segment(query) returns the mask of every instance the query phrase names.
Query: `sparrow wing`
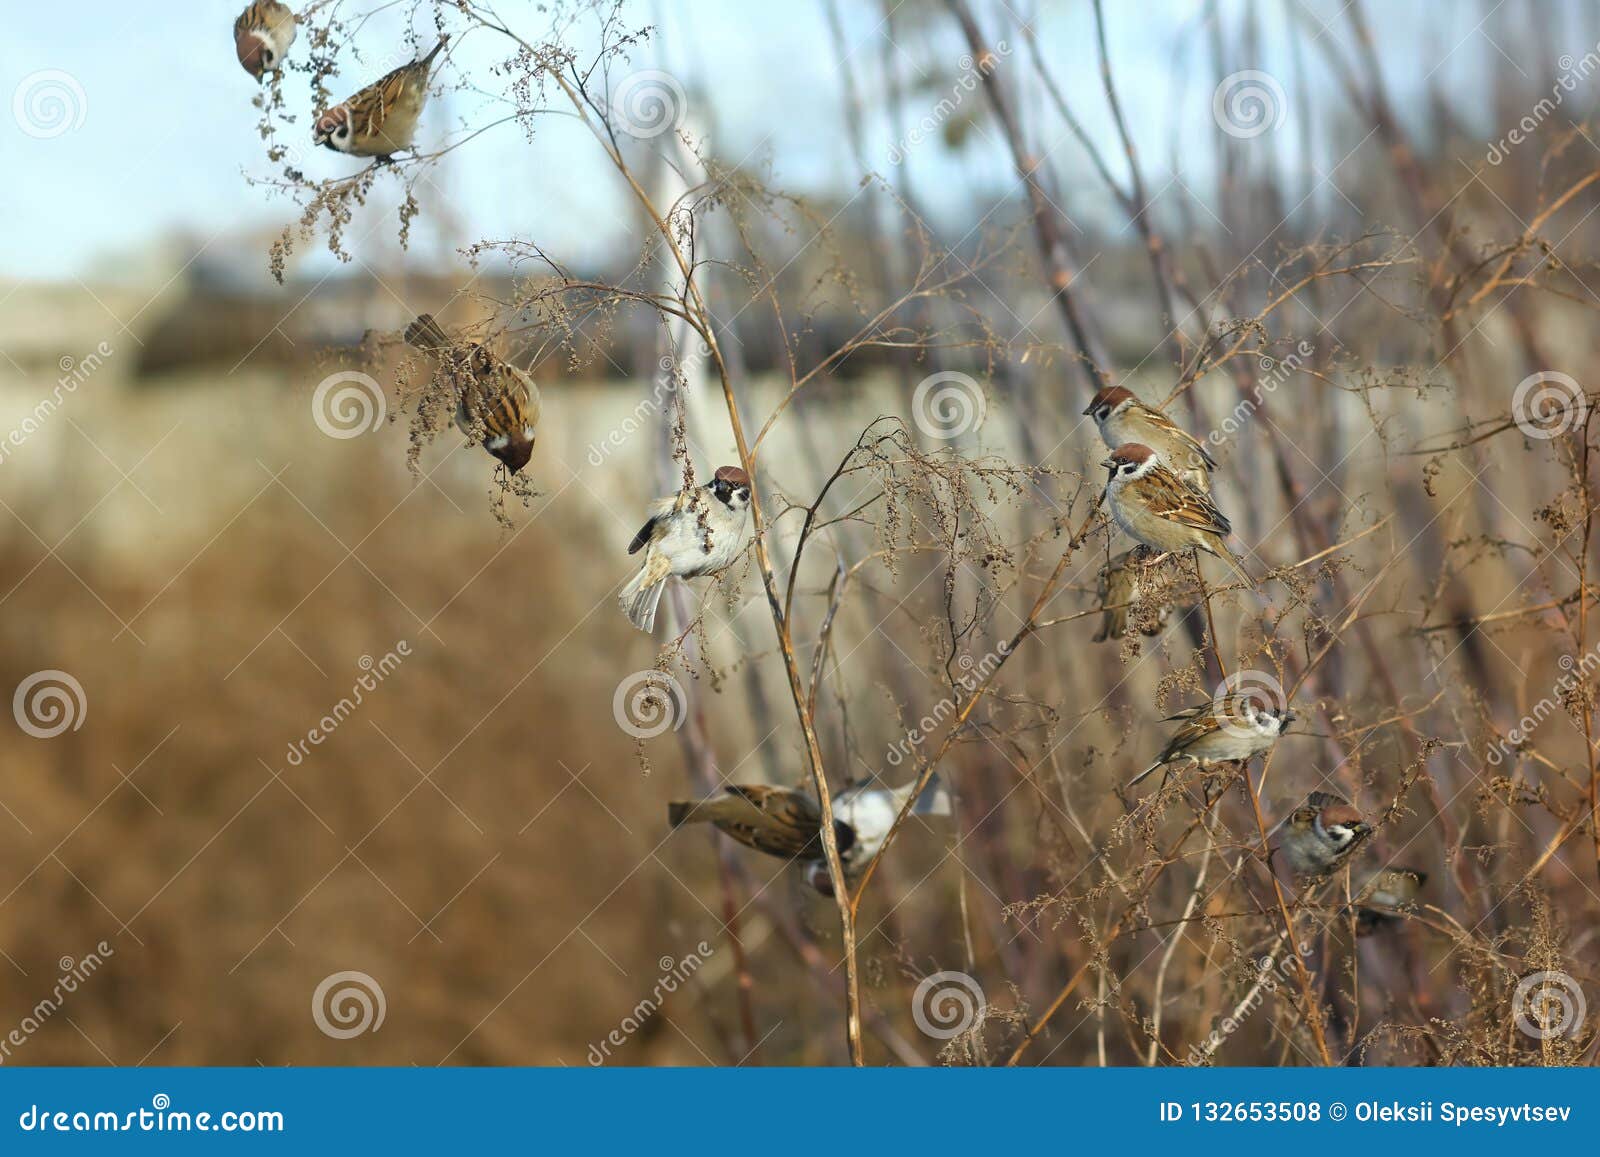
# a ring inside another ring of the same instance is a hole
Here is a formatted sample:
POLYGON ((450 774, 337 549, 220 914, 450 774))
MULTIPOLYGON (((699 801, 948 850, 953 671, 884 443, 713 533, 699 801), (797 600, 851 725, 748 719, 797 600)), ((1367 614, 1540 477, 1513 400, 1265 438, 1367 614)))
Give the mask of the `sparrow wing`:
POLYGON ((655 501, 650 508, 650 517, 635 535, 629 545, 627 553, 633 555, 650 543, 659 540, 667 531, 668 518, 677 508, 677 496, 669 496, 655 501))
POLYGON ((1326 808, 1335 806, 1348 808, 1351 806, 1347 800, 1333 793, 1321 791, 1314 791, 1307 796, 1306 806, 1320 811, 1326 808))
POLYGON ((1163 465, 1129 485, 1139 486, 1139 494, 1149 511, 1158 517, 1202 531, 1222 535, 1232 533, 1231 524, 1209 497, 1195 490, 1163 465))
POLYGON ((1175 439, 1203 462, 1207 470, 1215 470, 1218 464, 1201 443, 1185 430, 1177 425, 1161 411, 1150 407, 1145 407, 1145 416, 1151 424, 1175 439))
POLYGON ((741 799, 748 805, 736 814, 717 820, 717 826, 734 839, 764 853, 787 858, 813 858, 820 853, 820 809, 808 794, 792 789, 767 785, 730 785, 725 786, 724 791, 741 799))

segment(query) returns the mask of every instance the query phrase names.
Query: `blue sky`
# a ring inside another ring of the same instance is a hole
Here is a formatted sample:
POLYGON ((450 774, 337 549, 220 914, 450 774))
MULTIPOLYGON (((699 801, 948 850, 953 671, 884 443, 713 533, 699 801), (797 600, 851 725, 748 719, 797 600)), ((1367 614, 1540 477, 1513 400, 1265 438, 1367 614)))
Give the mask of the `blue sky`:
MULTIPOLYGON (((19 84, 45 70, 64 72, 74 128, 43 140, 22 132, 15 115, 0 116, 0 158, 10 178, 0 186, 0 218, 6 222, 0 276, 52 279, 114 275, 162 237, 179 247, 235 230, 275 228, 292 217, 292 205, 244 182, 241 172, 269 173, 255 130, 254 86, 232 57, 229 29, 240 0, 91 6, 129 16, 122 28, 100 17, 63 20, 60 5, 12 4, 0 50, 0 94, 16 102, 19 84)), ((841 126, 841 93, 822 0, 770 6, 739 0, 656 0, 629 9, 633 24, 656 23, 662 32, 632 63, 678 76, 696 102, 708 102, 721 156, 771 158, 775 184, 800 191, 848 191, 858 180, 841 126)), ((435 262, 465 236, 536 236, 575 259, 616 248, 624 201, 590 140, 570 119, 544 118, 531 145, 509 125, 463 149, 434 179, 454 224, 448 239, 421 227, 414 261, 435 262)), ((1186 178, 1203 187, 1212 146, 1211 74, 1200 0, 1108 4, 1111 49, 1126 110, 1155 183, 1162 179, 1173 135, 1206 134, 1186 178)), ((1430 71, 1469 97, 1488 69, 1524 66, 1534 51, 1487 6, 1414 2, 1367 6, 1381 24, 1385 69, 1403 109, 1430 71)), ((1095 65, 1089 4, 1046 2, 1037 17, 1040 38, 1070 101, 1096 137, 1116 152, 1095 65)), ((1009 188, 1009 162, 982 132, 957 155, 935 140, 919 144, 909 161, 923 194, 939 212, 960 214, 973 187, 1009 188)), ((907 3, 897 17, 905 40, 893 50, 908 82, 931 58, 944 61, 951 77, 962 47, 941 4, 907 3)), ((876 114, 885 34, 880 3, 838 0, 863 88, 876 114)), ((452 125, 482 122, 493 103, 459 92, 430 105, 423 132, 434 142, 452 125)), ((1051 155, 1073 212, 1094 213, 1099 190, 1073 186, 1075 174, 1091 185, 1080 150, 1070 143, 1051 155)), ((396 5, 361 29, 359 43, 371 61, 397 50, 407 5, 396 5)), ((1259 67, 1278 70, 1293 94, 1280 5, 1263 2, 1265 33, 1259 67)), ((481 33, 458 45, 451 64, 492 89, 488 65, 503 52, 481 33)), ((1593 47, 1572 11, 1552 7, 1547 42, 1578 55, 1593 47)), ((308 149, 306 173, 326 177, 354 171, 350 159, 308 149)), ((1033 98, 1024 110, 1047 145, 1062 135, 1052 116, 1033 98)), ((887 172, 890 135, 885 117, 872 115, 870 150, 887 172)), ((1316 54, 1310 50, 1314 104, 1337 99, 1316 54)), ((334 87, 353 90, 380 70, 351 60, 334 87)), ((949 91, 949 76, 907 103, 908 121, 949 91)), ((536 6, 501 0, 502 12, 538 34, 536 6)), ((1349 32, 1331 2, 1307 5, 1343 39, 1349 32)), ((289 97, 308 132, 308 94, 295 76, 289 97)), ((1299 138, 1292 98, 1280 129, 1287 145, 1299 138)), ((975 0, 987 29, 1000 32, 999 7, 975 0)), ((1223 3, 1224 26, 1233 37, 1244 6, 1223 3)), ((1001 67, 1028 69, 1020 42, 1001 67)), ((392 252, 392 229, 369 242, 392 252)), ((431 43, 426 17, 414 26, 431 43)))

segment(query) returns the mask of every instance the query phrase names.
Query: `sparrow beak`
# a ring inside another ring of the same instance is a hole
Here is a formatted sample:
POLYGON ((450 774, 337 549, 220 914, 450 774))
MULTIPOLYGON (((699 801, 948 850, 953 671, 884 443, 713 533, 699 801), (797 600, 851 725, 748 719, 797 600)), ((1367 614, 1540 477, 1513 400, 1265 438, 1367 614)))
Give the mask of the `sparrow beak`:
POLYGON ((1094 404, 1092 401, 1081 413, 1085 416, 1093 415, 1092 414, 1095 408, 1094 404))
POLYGON ((1109 457, 1100 462, 1100 466, 1109 470, 1115 468, 1115 461, 1109 457))

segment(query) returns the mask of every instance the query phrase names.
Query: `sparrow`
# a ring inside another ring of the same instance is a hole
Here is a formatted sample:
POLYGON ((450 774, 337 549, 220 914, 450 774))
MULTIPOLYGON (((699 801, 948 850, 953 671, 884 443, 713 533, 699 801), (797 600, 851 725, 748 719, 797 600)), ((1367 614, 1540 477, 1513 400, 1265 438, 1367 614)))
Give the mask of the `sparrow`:
POLYGON ((621 590, 619 602, 628 619, 639 629, 651 633, 662 589, 668 576, 691 578, 718 573, 732 564, 741 552, 751 496, 750 477, 739 467, 725 466, 718 468, 711 483, 658 500, 652 505, 649 519, 629 543, 628 554, 645 553, 640 568, 621 590))
POLYGON ((347 154, 390 160, 393 153, 411 148, 420 115, 428 98, 428 84, 433 61, 449 40, 445 35, 425 57, 397 69, 322 113, 314 123, 313 142, 347 154))
POLYGON ((1363 937, 1373 935, 1385 926, 1398 920, 1396 913, 1414 905, 1427 878, 1427 873, 1409 868, 1396 866, 1380 870, 1371 876, 1358 893, 1356 899, 1356 934, 1363 937))
MULTIPOLYGON (((1135 551, 1127 551, 1112 557, 1100 574, 1098 582, 1098 601, 1104 610, 1100 632, 1091 640, 1097 642, 1122 638, 1128 631, 1130 614, 1140 597, 1138 578, 1141 567, 1135 551)), ((1153 615, 1143 611, 1136 620, 1137 629, 1146 637, 1161 634, 1172 608, 1169 604, 1156 609, 1153 615)))
POLYGON ((1156 451, 1176 474, 1200 493, 1210 493, 1210 473, 1218 465, 1201 443, 1176 425, 1160 411, 1144 404, 1130 391, 1120 386, 1107 386, 1097 392, 1083 413, 1093 418, 1106 445, 1112 449, 1130 443, 1145 445, 1156 451))
POLYGON ((1188 709, 1166 718, 1165 722, 1184 721, 1154 762, 1125 785, 1131 789, 1162 766, 1187 760, 1202 766, 1231 761, 1244 761, 1268 751, 1296 718, 1292 711, 1262 705, 1250 696, 1229 694, 1203 706, 1188 709))
MULTIPOLYGON (((761 784, 726 784, 717 795, 702 801, 677 801, 668 804, 668 824, 674 829, 690 823, 710 823, 737 842, 767 854, 791 860, 819 860, 825 857, 821 837, 821 811, 813 797, 797 789, 761 784)), ((842 855, 853 839, 853 832, 836 817, 834 834, 842 855)))
POLYGON ((1318 791, 1311 794, 1279 827, 1280 834, 1279 847, 1292 871, 1303 877, 1319 877, 1327 874, 1346 861, 1373 830, 1348 801, 1330 793, 1318 791))
POLYGON ((404 340, 413 347, 435 354, 450 373, 458 399, 454 422, 469 437, 481 431, 484 447, 513 474, 521 470, 531 458, 542 406, 538 387, 527 373, 493 354, 481 345, 466 341, 453 341, 430 314, 422 314, 405 330, 404 340))
MULTIPOLYGON (((677 801, 668 804, 668 824, 673 828, 706 821, 739 843, 764 853, 800 863, 806 882, 823 895, 833 895, 822 844, 820 807, 809 793, 779 786, 727 784, 718 794, 704 801, 677 801)), ((916 784, 890 789, 856 785, 841 792, 834 800, 834 833, 846 877, 857 877, 880 851, 894 821, 916 784)), ((934 776, 918 800, 912 815, 950 815, 951 797, 934 776)))
POLYGON ((1224 560, 1245 583, 1254 585, 1242 564, 1223 540, 1232 530, 1231 524, 1207 495, 1183 482, 1148 445, 1137 443, 1120 445, 1101 464, 1110 472, 1104 498, 1116 523, 1136 541, 1162 554, 1191 550, 1204 551, 1224 560))
POLYGON ((247 6, 235 21, 233 31, 237 58, 244 69, 259 81, 268 73, 279 70, 296 36, 296 17, 288 6, 275 0, 257 0, 247 6))
MULTIPOLYGON (((869 783, 857 784, 842 791, 833 802, 836 822, 843 823, 851 835, 848 848, 840 842, 841 864, 848 880, 859 877, 880 852, 897 817, 917 785, 913 781, 896 788, 871 787, 869 783)), ((951 796, 934 774, 913 806, 910 814, 922 816, 948 816, 952 814, 951 796)), ((806 863, 804 870, 805 881, 822 895, 830 897, 834 895, 825 860, 819 858, 806 863)))

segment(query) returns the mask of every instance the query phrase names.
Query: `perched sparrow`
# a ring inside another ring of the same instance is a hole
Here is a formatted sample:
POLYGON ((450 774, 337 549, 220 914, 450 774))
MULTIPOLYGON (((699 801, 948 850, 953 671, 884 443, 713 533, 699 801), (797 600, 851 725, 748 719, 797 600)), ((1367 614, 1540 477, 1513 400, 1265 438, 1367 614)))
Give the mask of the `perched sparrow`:
MULTIPOLYGON (((917 785, 913 781, 897 788, 882 788, 859 784, 843 790, 834 801, 835 823, 842 823, 851 834, 848 847, 840 843, 841 865, 849 878, 858 877, 880 852, 896 818, 917 785)), ((935 774, 913 806, 911 815, 946 816, 951 815, 951 798, 935 774)), ((825 860, 819 857, 807 863, 804 872, 807 883, 824 896, 833 896, 833 891, 825 860)))
POLYGON ((513 474, 525 466, 532 455, 541 408, 540 392, 529 375, 474 342, 453 342, 430 314, 422 314, 405 330, 404 341, 417 348, 434 353, 448 367, 459 399, 453 421, 468 437, 482 430, 483 446, 513 474))
MULTIPOLYGON (((1121 638, 1127 635, 1130 615, 1140 596, 1138 579, 1141 566, 1133 551, 1126 551, 1112 558, 1099 576, 1098 591, 1100 605, 1104 608, 1100 632, 1092 640, 1097 642, 1121 638)), ((1147 614, 1141 616, 1136 625, 1143 635, 1152 636, 1160 634, 1172 609, 1170 605, 1163 605, 1155 610, 1153 617, 1147 614)))
POLYGON ((233 29, 237 57, 243 68, 259 81, 268 73, 279 69, 296 37, 296 17, 288 6, 275 0, 257 0, 245 8, 235 22, 233 29))
POLYGON ((1159 454, 1144 444, 1123 444, 1101 463, 1109 472, 1106 497, 1113 519, 1136 541, 1162 554, 1191 550, 1205 551, 1224 560, 1246 583, 1253 583, 1242 564, 1222 540, 1233 528, 1207 495, 1186 484, 1164 464, 1159 454))
POLYGON ((1349 802, 1333 794, 1318 791, 1310 794, 1304 804, 1296 809, 1280 827, 1279 847, 1294 874, 1310 877, 1325 875, 1343 863, 1371 833, 1372 828, 1349 802))
POLYGON ((1161 766, 1188 760, 1201 765, 1233 761, 1244 761, 1268 751, 1296 718, 1292 711, 1264 707, 1248 695, 1227 695, 1206 705, 1189 709, 1169 717, 1165 721, 1184 721, 1153 764, 1130 780, 1126 787, 1133 788, 1161 766))
MULTIPOLYGON (((818 804, 808 793, 778 786, 729 784, 709 800, 671 802, 668 806, 668 824, 674 828, 690 823, 708 822, 740 843, 767 854, 788 859, 812 860, 824 857, 821 836, 821 814, 818 804)), ((853 839, 853 833, 836 818, 835 835, 842 854, 853 839)))
POLYGON ((1376 872, 1361 889, 1356 898, 1356 935, 1369 936, 1398 919, 1394 913, 1414 905, 1427 878, 1427 874, 1418 870, 1402 867, 1389 867, 1376 872))
POLYGON ((1119 386, 1107 386, 1096 393, 1090 404, 1082 413, 1093 417, 1105 444, 1112 449, 1131 443, 1144 445, 1154 449, 1178 476, 1196 490, 1207 494, 1211 488, 1209 474, 1217 464, 1201 443, 1176 425, 1160 411, 1145 405, 1131 391, 1119 386))
MULTIPOLYGON (((709 800, 671 802, 668 806, 668 823, 675 828, 689 823, 708 822, 738 842, 764 853, 801 863, 806 882, 824 895, 832 895, 821 837, 821 811, 813 796, 795 789, 765 785, 727 785, 709 800)), ((857 785, 840 793, 834 802, 834 832, 846 876, 858 875, 880 851, 894 820, 913 789, 914 783, 890 790, 857 785)), ((934 777, 917 801, 912 815, 950 815, 950 797, 934 777)))
POLYGON ((712 483, 659 500, 651 507, 651 517, 637 533, 628 547, 629 555, 645 550, 641 569, 623 586, 619 601, 630 622, 643 631, 652 632, 657 607, 666 578, 674 575, 685 579, 718 573, 736 560, 741 551, 752 489, 748 475, 740 467, 722 466, 715 473, 712 483))
POLYGON ((315 122, 312 141, 336 151, 388 160, 393 153, 411 148, 420 115, 428 98, 428 84, 433 60, 449 40, 445 36, 425 57, 397 69, 321 114, 315 122))

